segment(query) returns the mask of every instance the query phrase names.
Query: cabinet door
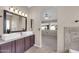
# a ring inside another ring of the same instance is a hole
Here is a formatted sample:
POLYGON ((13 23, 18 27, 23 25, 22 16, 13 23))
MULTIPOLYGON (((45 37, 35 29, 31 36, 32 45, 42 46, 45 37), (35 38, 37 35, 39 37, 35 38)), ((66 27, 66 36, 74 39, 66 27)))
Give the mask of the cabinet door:
POLYGON ((10 52, 15 53, 16 52, 15 48, 17 47, 15 45, 16 41, 14 41, 10 44, 12 44, 11 47, 12 51, 10 52))
POLYGON ((25 42, 24 47, 25 45, 25 51, 30 48, 30 37, 25 37, 25 42))
POLYGON ((31 36, 30 37, 30 46, 33 46, 35 43, 35 36, 33 35, 31 36))
POLYGON ((24 51, 24 38, 22 39, 16 40, 16 53, 23 53, 24 51))
POLYGON ((11 53, 11 44, 13 43, 10 42, 8 43, 7 43, 0 45, 0 52, 3 53, 11 53))

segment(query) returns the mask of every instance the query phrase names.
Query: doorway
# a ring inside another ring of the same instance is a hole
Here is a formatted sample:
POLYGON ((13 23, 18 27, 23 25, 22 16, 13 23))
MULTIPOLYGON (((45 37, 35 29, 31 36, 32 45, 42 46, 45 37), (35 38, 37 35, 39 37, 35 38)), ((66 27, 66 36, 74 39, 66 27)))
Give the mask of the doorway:
POLYGON ((57 50, 57 28, 58 30, 57 23, 57 8, 55 7, 49 7, 48 9, 44 9, 42 13, 43 13, 42 17, 43 15, 41 22, 41 43, 42 41, 41 46, 44 48, 46 48, 52 51, 51 52, 53 51, 56 52, 57 50))
POLYGON ((41 30, 42 40, 42 47, 50 49, 53 51, 56 51, 57 49, 57 24, 50 23, 46 24, 45 23, 43 24, 42 22, 41 26, 41 30))

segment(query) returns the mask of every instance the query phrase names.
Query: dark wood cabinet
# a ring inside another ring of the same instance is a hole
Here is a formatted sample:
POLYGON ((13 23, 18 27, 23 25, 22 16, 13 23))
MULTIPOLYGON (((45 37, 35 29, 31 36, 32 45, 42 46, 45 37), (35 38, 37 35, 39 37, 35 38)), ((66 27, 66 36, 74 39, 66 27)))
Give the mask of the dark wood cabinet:
POLYGON ((25 42, 24 46, 25 44, 25 50, 24 48, 25 52, 27 50, 35 44, 35 36, 33 34, 32 36, 26 37, 25 38, 25 42))
POLYGON ((3 53, 8 53, 15 52, 15 51, 14 47, 15 49, 14 45, 12 48, 12 44, 14 44, 14 42, 10 42, 0 45, 0 52, 3 53))
POLYGON ((25 37, 25 39, 24 43, 25 41, 24 45, 24 49, 25 51, 29 49, 30 47, 30 38, 29 37, 25 37))
POLYGON ((28 37, 27 37, 13 41, 6 43, 0 45, 0 53, 22 53, 29 49, 31 47, 35 44, 35 36, 33 35, 28 37))
POLYGON ((16 48, 15 50, 16 46, 16 44, 15 46, 16 41, 13 41, 12 43, 11 41, 11 53, 15 53, 16 52, 16 48))
POLYGON ((16 53, 23 53, 24 51, 24 38, 16 40, 16 53))
POLYGON ((33 35, 29 37, 30 39, 30 46, 33 46, 35 43, 35 36, 33 35))

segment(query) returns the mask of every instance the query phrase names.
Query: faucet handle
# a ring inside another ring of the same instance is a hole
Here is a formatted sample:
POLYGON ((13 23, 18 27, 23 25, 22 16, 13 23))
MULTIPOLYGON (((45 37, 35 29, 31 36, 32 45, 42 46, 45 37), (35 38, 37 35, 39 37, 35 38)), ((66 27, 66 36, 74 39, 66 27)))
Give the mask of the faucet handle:
POLYGON ((20 32, 20 33, 22 37, 22 32, 20 32))
POLYGON ((2 35, 0 35, 0 39, 2 39, 2 35))
POLYGON ((0 37, 1 38, 2 38, 1 34, 0 37))

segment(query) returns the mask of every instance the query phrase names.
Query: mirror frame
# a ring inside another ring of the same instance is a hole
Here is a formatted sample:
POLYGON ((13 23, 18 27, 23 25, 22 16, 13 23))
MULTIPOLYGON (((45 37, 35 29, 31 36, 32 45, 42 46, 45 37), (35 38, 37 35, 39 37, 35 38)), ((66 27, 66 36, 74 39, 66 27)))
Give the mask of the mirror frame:
POLYGON ((12 12, 5 10, 3 12, 3 33, 8 33, 6 29, 6 13, 8 13, 19 16, 24 17, 26 19, 25 22, 25 29, 24 30, 16 31, 10 31, 9 33, 22 32, 27 31, 27 17, 22 16, 12 12))

